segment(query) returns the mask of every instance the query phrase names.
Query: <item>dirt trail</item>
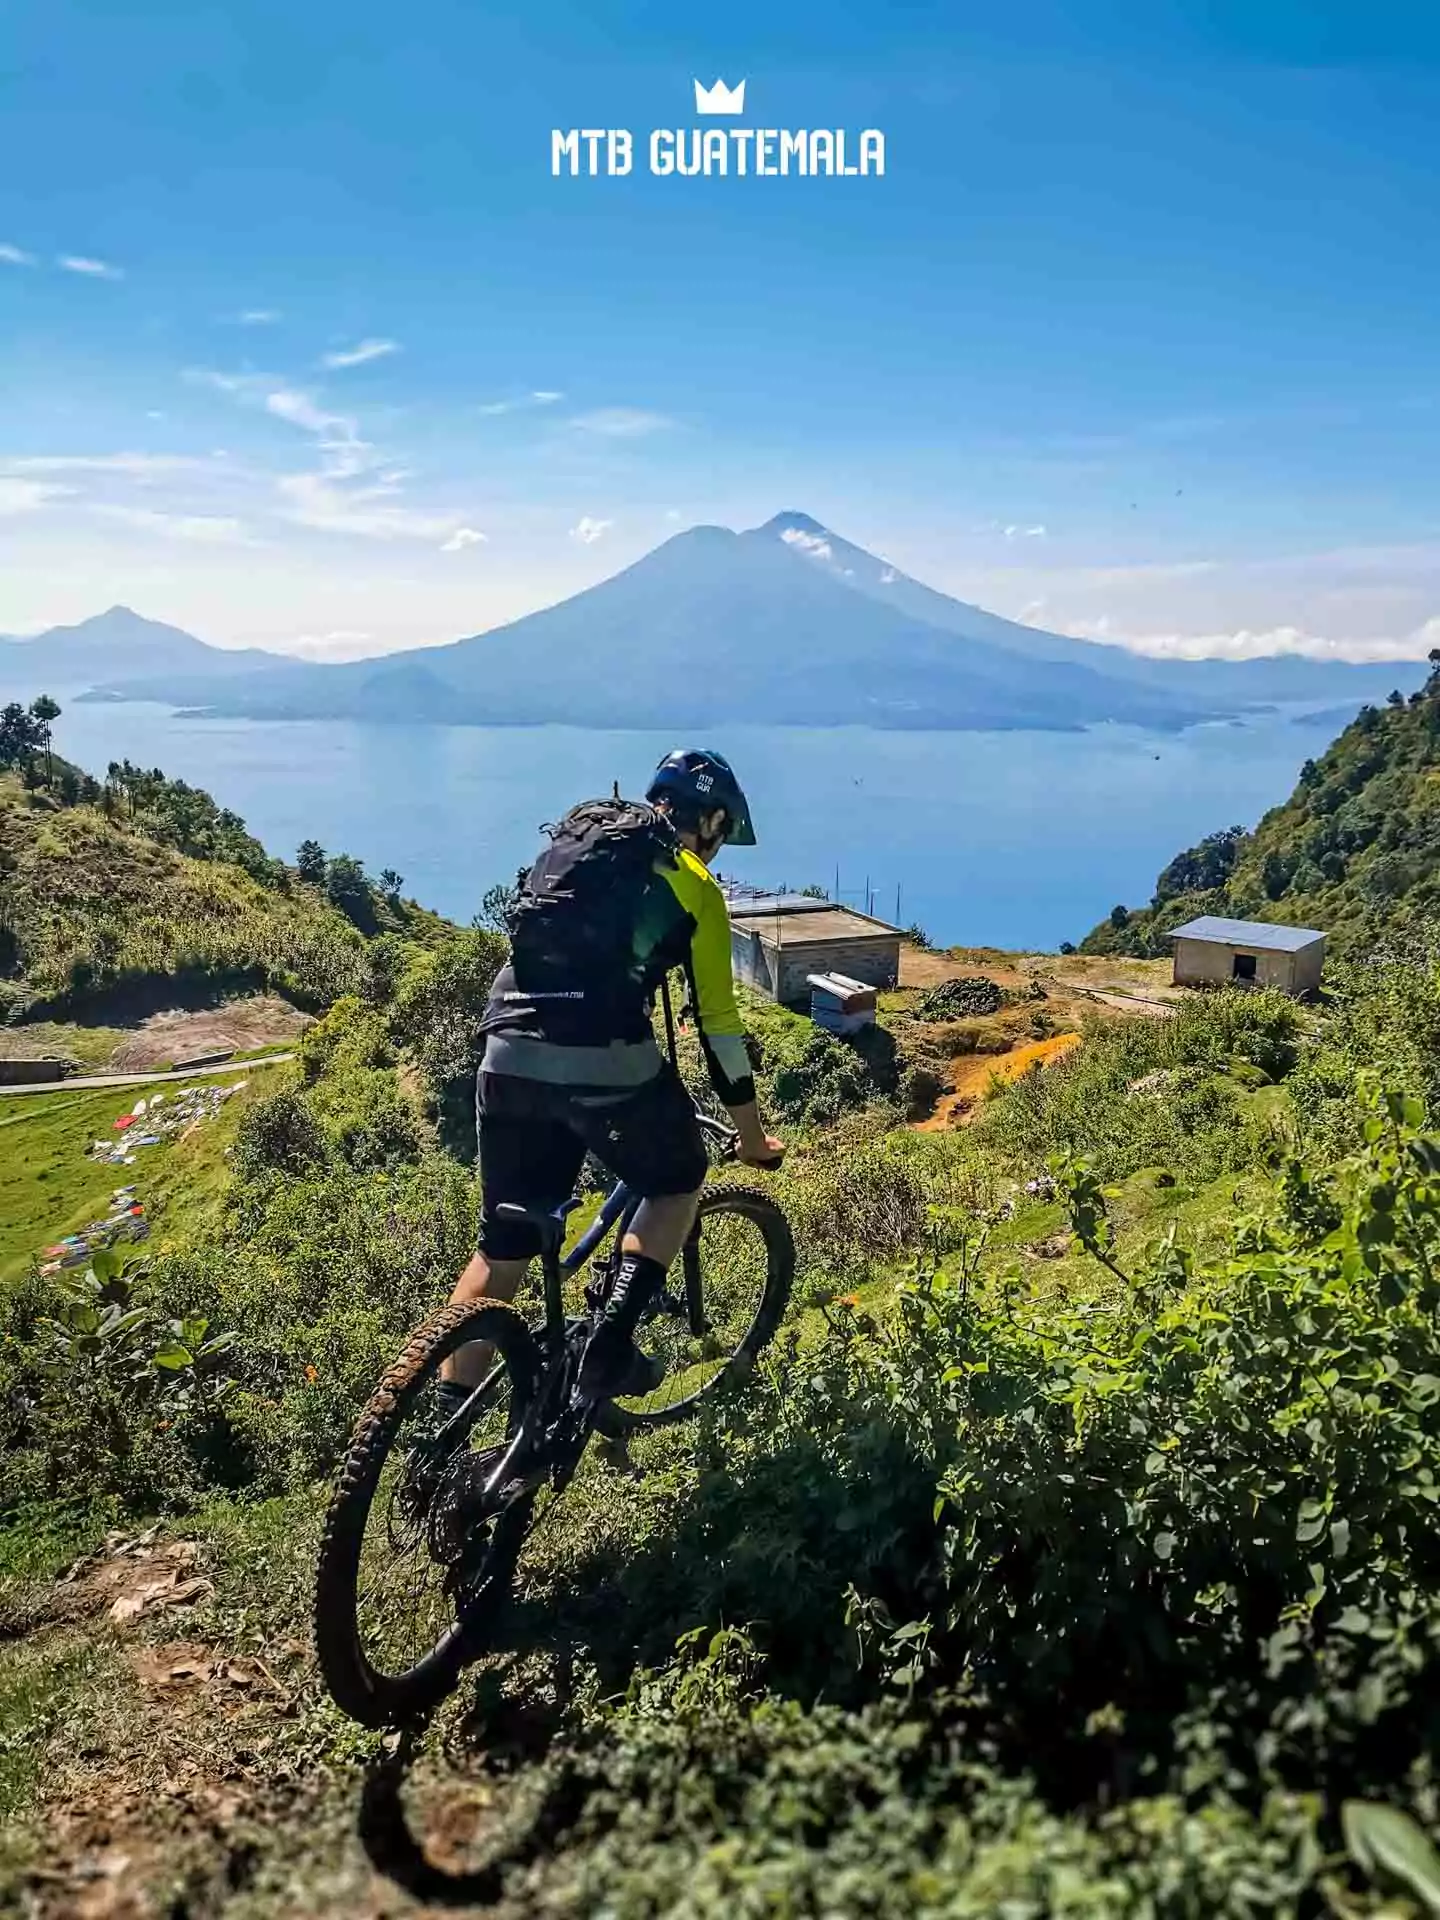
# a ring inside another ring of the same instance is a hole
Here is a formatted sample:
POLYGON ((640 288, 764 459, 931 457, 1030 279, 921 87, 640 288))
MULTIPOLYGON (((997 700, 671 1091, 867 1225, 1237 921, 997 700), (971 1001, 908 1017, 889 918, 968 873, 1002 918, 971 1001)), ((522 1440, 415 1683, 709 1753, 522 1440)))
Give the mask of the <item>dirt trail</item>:
POLYGON ((1081 1035, 1072 1032, 1060 1034, 1017 1047, 1004 1054, 976 1056, 957 1063, 954 1090, 941 1098, 933 1115, 915 1124, 915 1131, 941 1131, 968 1121, 992 1077, 1008 1082, 1018 1079, 1033 1067, 1046 1066, 1070 1053, 1081 1042, 1081 1035))

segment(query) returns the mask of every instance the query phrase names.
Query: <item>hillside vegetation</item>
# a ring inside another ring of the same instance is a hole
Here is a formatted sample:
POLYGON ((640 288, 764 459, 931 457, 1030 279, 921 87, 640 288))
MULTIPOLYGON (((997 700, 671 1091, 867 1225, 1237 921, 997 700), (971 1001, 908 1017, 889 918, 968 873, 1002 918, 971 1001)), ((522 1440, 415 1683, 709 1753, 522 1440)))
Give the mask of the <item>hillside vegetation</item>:
POLYGON ((1440 1388, 1433 1361, 1440 1307, 1440 973, 1433 953, 1338 973, 1333 1005, 1312 1015, 1269 993, 1215 995, 1166 1020, 1093 1020, 1077 1053, 993 1096, 965 1131, 924 1135, 898 1124, 901 1084, 850 1047, 774 1009, 755 1024, 761 1088, 796 1142, 774 1189, 793 1221, 802 1262, 788 1328, 745 1391, 704 1423, 640 1439, 626 1466, 588 1456, 523 1604, 427 1738, 394 1751, 341 1722, 314 1685, 305 1624, 325 1483, 359 1406, 412 1323, 442 1300, 472 1241, 475 1194, 458 1145, 479 1004, 504 947, 476 930, 412 957, 390 982, 336 1003, 239 1117, 224 1168, 141 1262, 14 1288, 0 1320, 0 1562, 9 1570, 0 1651, 0 1892, 55 1920, 108 1870, 122 1911, 251 1920, 411 1911, 403 1893, 378 1896, 367 1856, 450 1910, 530 1916, 1109 1916, 1410 1915, 1440 1881, 1433 1768, 1440 1633, 1440 1388))
POLYGON ((1225 828, 1180 855, 1159 876, 1151 904, 1137 911, 1119 907, 1083 940, 1081 952, 1149 956, 1168 952, 1167 933, 1198 914, 1209 913, 1315 927, 1330 934, 1333 952, 1359 954, 1378 940, 1440 914, 1440 650, 1435 650, 1427 686, 1407 700, 1394 693, 1386 707, 1366 707, 1320 758, 1306 763, 1291 799, 1266 815, 1253 831, 1225 828))
POLYGON ((376 963, 377 936, 429 943, 444 923, 399 898, 398 874, 373 884, 355 859, 304 850, 295 869, 268 855, 237 817, 196 787, 124 764, 112 765, 103 785, 52 754, 22 747, 8 757, 0 751, 0 1019, 94 1009, 123 995, 142 999, 147 989, 206 994, 268 986, 308 1010, 322 1009, 345 992, 362 990, 376 963))
MULTIPOLYGON (((397 1743, 359 1734, 320 1692, 309 1644, 310 1591, 329 1481, 358 1413, 413 1325, 443 1301, 475 1241, 472 1091, 482 1005, 506 947, 495 931, 444 929, 372 888, 354 911, 407 926, 367 937, 337 902, 354 877, 312 845, 277 875, 191 851, 210 816, 186 799, 191 849, 178 847, 167 782, 154 832, 124 795, 63 806, 31 768, 6 803, 22 860, 113 872, 170 927, 208 875, 260 926, 330 924, 355 988, 309 961, 321 1018, 212 1125, 127 1172, 158 1220, 153 1240, 66 1271, 15 1273, 0 1302, 0 1903, 43 1920, 278 1920, 458 1911, 524 1920, 870 1919, 1410 1920, 1440 1907, 1440 1549, 1440 936, 1418 916, 1384 963, 1339 961, 1320 1009, 1264 991, 1193 996, 1141 1018, 1083 1000, 1078 982, 1129 974, 1077 962, 1075 991, 972 955, 887 998, 886 1024, 855 1045, 773 1006, 748 1009, 761 1102, 792 1142, 771 1189, 793 1223, 799 1262, 788 1320, 744 1388, 696 1422, 588 1453, 488 1651, 435 1721, 397 1743), (1082 1036, 1043 1070, 979 1089, 960 1129, 925 1132, 905 1123, 954 1064, 1052 1027, 1060 1005, 1082 1036)), ((0 1135, 0 1168, 39 1227, 46 1185, 84 1211, 93 1194, 76 1154, 115 1098, 53 1095, 0 1135)), ((73 955, 105 912, 97 878, 50 950, 73 955)), ((698 1047, 683 1032, 681 1067, 699 1082, 698 1047)), ((38 885, 24 926, 46 926, 38 885)))

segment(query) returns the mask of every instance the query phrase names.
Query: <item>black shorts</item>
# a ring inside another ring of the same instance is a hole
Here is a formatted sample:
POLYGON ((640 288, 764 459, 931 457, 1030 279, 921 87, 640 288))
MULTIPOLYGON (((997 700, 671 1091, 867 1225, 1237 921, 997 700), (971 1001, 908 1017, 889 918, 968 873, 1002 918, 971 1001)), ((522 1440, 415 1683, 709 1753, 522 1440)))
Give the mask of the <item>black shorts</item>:
POLYGON ((496 1218, 495 1208, 502 1203, 551 1212, 572 1194, 587 1151, 639 1196, 653 1198, 692 1193, 702 1185, 709 1163, 692 1100, 668 1062, 659 1074, 639 1088, 610 1093, 589 1092, 481 1070, 477 1077, 477 1127, 482 1195, 479 1249, 493 1259, 524 1259, 538 1253, 538 1236, 525 1223, 496 1218))

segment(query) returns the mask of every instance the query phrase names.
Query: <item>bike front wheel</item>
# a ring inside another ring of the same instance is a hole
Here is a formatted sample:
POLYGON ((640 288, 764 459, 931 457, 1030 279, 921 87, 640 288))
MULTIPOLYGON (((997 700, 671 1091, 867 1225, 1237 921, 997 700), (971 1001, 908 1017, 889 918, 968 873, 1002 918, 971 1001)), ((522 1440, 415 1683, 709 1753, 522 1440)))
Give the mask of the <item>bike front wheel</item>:
POLYGON ((664 1295, 643 1320, 637 1332, 638 1344, 666 1367, 658 1388, 642 1398, 619 1398, 601 1407, 596 1425, 610 1437, 666 1425, 692 1415, 702 1403, 714 1400, 745 1376, 776 1331, 788 1303, 795 1267, 795 1248, 788 1223, 778 1204, 762 1191, 737 1187, 715 1187, 701 1196, 694 1233, 671 1272, 664 1295))
POLYGON ((478 1510, 474 1496, 519 1430, 540 1380, 540 1354, 528 1329, 509 1306, 484 1302, 443 1308, 416 1330, 361 1415, 339 1470, 320 1551, 314 1603, 314 1637, 320 1670, 336 1705, 361 1724, 375 1728, 401 1725, 434 1705, 453 1683, 476 1641, 483 1614, 502 1605, 531 1519, 535 1494, 520 1485, 504 1505, 492 1497, 478 1510), (433 1443, 440 1422, 435 1391, 443 1361, 475 1340, 488 1343, 492 1356, 483 1389, 466 1421, 446 1430, 443 1447, 433 1443))

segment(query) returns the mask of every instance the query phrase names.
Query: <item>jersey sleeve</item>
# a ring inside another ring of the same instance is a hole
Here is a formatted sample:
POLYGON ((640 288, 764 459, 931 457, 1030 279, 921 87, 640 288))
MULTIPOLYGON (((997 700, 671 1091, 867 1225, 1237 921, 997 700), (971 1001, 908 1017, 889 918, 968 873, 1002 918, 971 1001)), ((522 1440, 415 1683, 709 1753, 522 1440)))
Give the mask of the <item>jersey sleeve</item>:
POLYGON ((694 866, 682 856, 682 900, 694 922, 690 953, 690 974, 699 1035, 712 1081, 722 1100, 733 1108, 755 1099, 753 1074, 734 988, 729 917, 724 896, 710 875, 695 861, 694 866))

